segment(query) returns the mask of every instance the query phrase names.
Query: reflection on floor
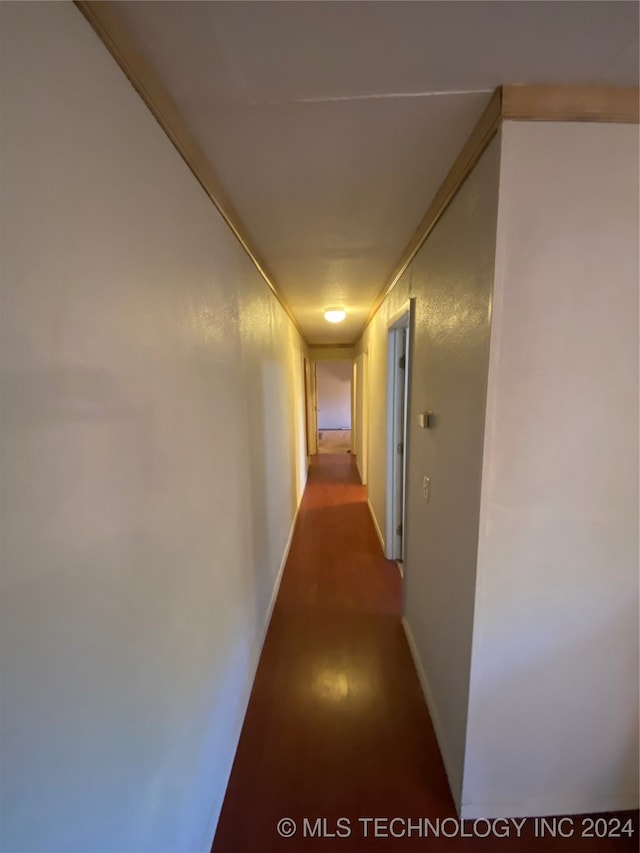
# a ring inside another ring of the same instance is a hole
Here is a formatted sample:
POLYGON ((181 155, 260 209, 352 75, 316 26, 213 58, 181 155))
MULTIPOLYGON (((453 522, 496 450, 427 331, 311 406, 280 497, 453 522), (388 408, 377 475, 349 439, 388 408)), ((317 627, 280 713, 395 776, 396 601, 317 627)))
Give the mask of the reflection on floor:
POLYGON ((519 853, 572 852, 587 849, 603 853, 637 850, 637 813, 633 813, 634 835, 630 838, 598 838, 593 846, 579 838, 535 838, 533 820, 527 820, 518 838, 510 822, 498 822, 497 833, 507 824, 509 837, 479 837, 487 828, 481 821, 477 837, 472 834, 473 820, 462 825, 457 819, 439 750, 400 620, 401 581, 395 562, 385 560, 366 504, 366 489, 360 484, 354 460, 350 456, 326 455, 314 457, 274 612, 263 649, 213 847, 213 853, 257 853, 311 851, 347 853, 428 850, 432 853, 519 853), (425 819, 442 828, 439 837, 425 836, 425 819))
POLYGON ((351 429, 343 429, 341 430, 318 430, 318 453, 325 454, 338 454, 351 452, 351 429))

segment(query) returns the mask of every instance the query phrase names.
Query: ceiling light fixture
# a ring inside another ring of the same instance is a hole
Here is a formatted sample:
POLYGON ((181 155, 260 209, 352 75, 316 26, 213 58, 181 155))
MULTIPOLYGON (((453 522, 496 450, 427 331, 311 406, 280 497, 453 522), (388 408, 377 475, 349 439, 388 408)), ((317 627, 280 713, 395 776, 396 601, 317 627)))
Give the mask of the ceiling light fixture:
POLYGON ((324 316, 327 321, 333 323, 338 323, 343 321, 346 317, 346 313, 343 309, 339 308, 330 308, 324 311, 324 316))

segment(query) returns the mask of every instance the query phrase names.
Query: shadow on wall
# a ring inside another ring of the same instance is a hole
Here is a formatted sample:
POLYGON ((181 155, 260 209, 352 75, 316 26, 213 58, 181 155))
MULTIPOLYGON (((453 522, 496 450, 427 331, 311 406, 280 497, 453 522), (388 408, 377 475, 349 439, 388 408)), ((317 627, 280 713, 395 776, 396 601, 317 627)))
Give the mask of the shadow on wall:
POLYGON ((260 625, 265 615, 260 603, 268 593, 268 581, 266 568, 270 549, 268 544, 269 534, 267 511, 264 501, 267 488, 263 383, 259 365, 249 359, 243 349, 242 369, 246 386, 246 411, 247 433, 246 463, 241 469, 244 482, 242 488, 242 508, 245 537, 243 555, 243 571, 253 576, 248 586, 251 591, 251 602, 255 615, 254 625, 260 625))
MULTIPOLYGON (((244 483, 242 515, 246 532, 244 546, 246 571, 253 573, 254 606, 257 631, 256 640, 261 643, 269 609, 306 473, 303 439, 304 428, 302 359, 287 319, 275 316, 260 328, 273 330, 248 350, 243 349, 242 368, 246 392, 246 417, 248 437, 245 460, 242 466, 244 483), (274 495, 282 496, 277 500, 272 499, 274 495)), ((260 312, 276 310, 268 294, 269 303, 260 312)))

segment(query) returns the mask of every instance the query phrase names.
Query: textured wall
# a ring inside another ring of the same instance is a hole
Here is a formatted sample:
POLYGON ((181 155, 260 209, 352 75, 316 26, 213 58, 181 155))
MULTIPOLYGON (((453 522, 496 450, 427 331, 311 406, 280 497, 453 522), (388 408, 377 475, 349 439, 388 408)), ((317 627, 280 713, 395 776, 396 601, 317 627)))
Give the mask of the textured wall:
POLYGON ((413 349, 407 490, 407 536, 405 588, 405 616, 421 662, 436 728, 456 803, 460 797, 466 733, 466 721, 477 550, 477 540, 497 214, 500 140, 496 137, 474 168, 411 266, 411 288, 417 297, 413 349), (427 431, 419 426, 418 413, 427 410, 434 412, 435 426, 427 431), (426 503, 422 490, 424 474, 430 477, 430 498, 426 503))
POLYGON ((416 297, 410 394, 405 619, 460 814, 468 818, 573 813, 638 807, 638 128, 613 124, 507 123, 475 168, 389 298, 384 302, 357 346, 370 354, 369 475, 371 504, 380 527, 385 530, 385 495, 387 330, 391 318, 409 297, 416 297), (417 414, 427 409, 436 413, 434 430, 419 429, 417 414), (421 493, 423 475, 431 477, 431 498, 426 504, 421 493))
POLYGON ((638 807, 638 127, 612 124, 507 123, 503 130, 497 263, 489 382, 468 737, 463 801, 463 814, 513 815, 599 811, 638 807))
POLYGON ((369 353, 369 491, 371 504, 381 531, 385 530, 387 411, 387 340, 389 324, 410 297, 415 297, 415 319, 411 352, 409 403, 404 601, 406 618, 453 791, 459 803, 462 782, 475 577, 480 486, 497 213, 500 142, 495 138, 399 282, 374 317, 358 346, 369 353), (428 410, 435 412, 436 428, 427 431, 418 426, 418 412, 428 410), (430 502, 423 499, 423 475, 431 477, 430 502))
POLYGON ((272 595, 304 479, 301 344, 294 329, 158 125, 77 10, 70 4, 3 4, 2 13, 2 384, 2 848, 10 852, 208 851, 224 793, 272 595))

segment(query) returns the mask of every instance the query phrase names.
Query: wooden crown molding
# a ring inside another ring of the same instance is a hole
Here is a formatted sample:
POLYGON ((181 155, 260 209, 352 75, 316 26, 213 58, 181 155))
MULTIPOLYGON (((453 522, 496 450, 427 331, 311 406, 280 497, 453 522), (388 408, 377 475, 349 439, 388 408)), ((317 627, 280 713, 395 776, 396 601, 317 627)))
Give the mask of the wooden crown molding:
MULTIPOLYGON (((480 119, 469 137, 375 301, 362 330, 353 344, 343 344, 344 348, 355 346, 384 300, 398 282, 464 182, 504 120, 533 121, 570 121, 639 123, 639 88, 588 87, 551 85, 506 85, 496 89, 480 119)), ((306 346, 310 346, 289 306, 279 291, 270 272, 251 243, 240 218, 216 177, 206 157, 192 136, 177 107, 150 63, 124 23, 117 9, 117 3, 110 0, 74 0, 75 4, 111 54, 154 116, 239 242, 297 330, 306 346)))
POLYGON ((599 86, 583 87, 579 86, 505 85, 502 89, 502 105, 501 120, 541 121, 562 121, 628 123, 638 123, 640 107, 639 89, 635 87, 618 88, 599 86))
POLYGON ((353 349, 353 343, 311 343, 309 345, 309 349, 353 349))
POLYGON ((497 89, 439 189, 421 221, 375 301, 358 341, 382 303, 400 279, 456 194, 503 122, 507 120, 530 121, 569 121, 627 123, 639 124, 640 90, 636 87, 621 88, 598 86, 587 87, 554 85, 505 85, 497 89))
POLYGON ((243 223, 216 177, 204 153, 191 134, 175 103, 134 37, 130 33, 117 9, 118 3, 105 0, 74 0, 74 3, 111 54, 166 134, 253 263, 259 273, 292 322, 306 345, 307 341, 294 315, 274 282, 274 278, 250 241, 243 223))
POLYGON ((492 96, 486 108, 437 192, 408 244, 373 305, 364 327, 366 328, 384 300, 395 286, 441 217, 460 187, 479 159, 498 129, 501 115, 501 89, 497 88, 492 96))

